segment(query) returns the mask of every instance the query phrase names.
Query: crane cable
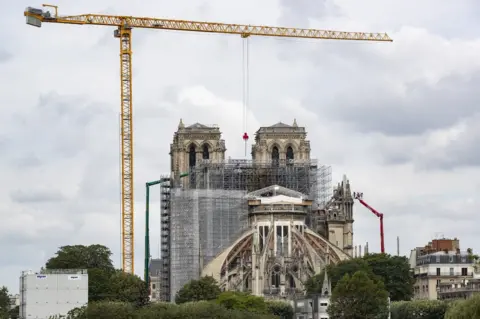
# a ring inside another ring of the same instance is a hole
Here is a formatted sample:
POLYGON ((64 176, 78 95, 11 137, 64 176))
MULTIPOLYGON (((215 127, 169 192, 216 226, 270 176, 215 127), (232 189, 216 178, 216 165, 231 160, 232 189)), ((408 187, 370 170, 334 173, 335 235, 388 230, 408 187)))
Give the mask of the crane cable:
POLYGON ((246 36, 243 40, 243 52, 242 56, 243 78, 243 123, 244 133, 242 137, 245 143, 245 158, 247 155, 247 144, 249 137, 247 131, 247 112, 249 101, 249 40, 246 36))

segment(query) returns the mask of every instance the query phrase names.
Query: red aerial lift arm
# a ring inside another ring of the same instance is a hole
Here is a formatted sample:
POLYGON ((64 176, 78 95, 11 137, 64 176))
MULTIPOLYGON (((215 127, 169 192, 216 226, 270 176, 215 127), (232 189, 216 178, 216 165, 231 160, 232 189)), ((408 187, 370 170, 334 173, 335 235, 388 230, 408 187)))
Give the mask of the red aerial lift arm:
POLYGON ((381 253, 385 253, 384 242, 384 236, 383 219, 384 215, 376 210, 365 202, 363 199, 363 193, 354 192, 354 198, 356 199, 364 206, 368 209, 380 219, 380 229, 381 249, 381 253))

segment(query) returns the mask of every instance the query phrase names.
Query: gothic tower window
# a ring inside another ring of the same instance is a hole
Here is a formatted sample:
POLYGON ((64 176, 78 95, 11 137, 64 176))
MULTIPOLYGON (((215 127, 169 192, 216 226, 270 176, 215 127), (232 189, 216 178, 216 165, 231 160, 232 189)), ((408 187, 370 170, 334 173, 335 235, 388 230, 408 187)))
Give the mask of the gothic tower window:
POLYGON ((290 145, 287 149, 286 154, 287 164, 290 163, 294 164, 293 163, 294 157, 294 153, 292 148, 290 145))
POLYGON ((277 146, 274 146, 272 150, 271 158, 272 156, 272 162, 274 165, 278 165, 279 161, 279 151, 277 146))
POLYGON ((194 167, 196 164, 196 149, 195 145, 191 145, 189 151, 189 167, 194 167))
POLYGON ((209 154, 208 145, 204 145, 203 148, 203 159, 204 159, 208 160, 209 158, 209 154))

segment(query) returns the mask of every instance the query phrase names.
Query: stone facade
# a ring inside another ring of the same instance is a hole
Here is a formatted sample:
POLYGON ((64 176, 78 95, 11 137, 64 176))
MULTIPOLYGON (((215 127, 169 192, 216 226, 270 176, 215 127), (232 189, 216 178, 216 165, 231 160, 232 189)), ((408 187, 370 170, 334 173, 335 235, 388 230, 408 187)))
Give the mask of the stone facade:
POLYGON ((255 139, 255 143, 252 147, 252 160, 263 162, 268 162, 272 160, 277 160, 281 162, 287 160, 305 160, 310 159, 310 142, 306 138, 306 132, 305 127, 299 127, 295 119, 292 125, 285 124, 280 122, 274 125, 267 127, 262 127, 256 132, 255 139))
POLYGON ((180 174, 188 172, 191 167, 195 166, 198 161, 203 159, 207 159, 213 162, 220 162, 224 160, 226 151, 225 142, 221 137, 220 129, 214 125, 205 125, 197 123, 186 127, 181 119, 177 130, 174 134, 173 141, 170 146, 171 167, 171 171, 173 178, 178 178, 180 174))

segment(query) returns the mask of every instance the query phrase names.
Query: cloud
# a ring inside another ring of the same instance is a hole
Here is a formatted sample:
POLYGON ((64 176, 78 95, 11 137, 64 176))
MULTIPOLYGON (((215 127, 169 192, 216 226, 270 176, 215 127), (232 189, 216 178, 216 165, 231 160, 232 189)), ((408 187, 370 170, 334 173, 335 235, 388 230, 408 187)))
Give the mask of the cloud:
MULTIPOLYGON (((478 101, 480 39, 473 30, 478 29, 479 3, 469 0, 455 5, 430 1, 389 4, 375 0, 360 3, 354 0, 300 1, 293 6, 287 1, 265 0, 260 8, 253 0, 233 4, 218 0, 199 2, 143 1, 132 6, 130 1, 87 0, 59 8, 63 14, 103 12, 142 16, 158 16, 184 19, 360 31, 386 31, 395 41, 391 43, 378 43, 281 39, 254 37, 248 39, 250 50, 249 99, 247 117, 247 131, 251 137, 259 126, 294 122, 306 126, 312 149, 312 156, 333 167, 333 182, 347 174, 355 190, 364 192, 367 202, 384 213, 387 251, 396 252, 396 235, 401 237, 401 254, 424 244, 439 232, 451 237, 460 237, 462 248, 471 247, 478 250, 474 225, 480 221, 475 213, 480 187, 479 157, 476 151, 480 135, 476 124, 479 120, 478 101)), ((40 268, 60 245, 101 243, 112 248, 116 265, 120 266, 119 76, 118 43, 109 28, 44 24, 40 29, 27 27, 11 29, 28 3, 22 1, 6 8, 6 18, 0 21, 0 38, 5 49, 0 52, 2 95, 0 126, 0 250, 10 253, 0 264, 0 282, 16 292, 20 270, 40 268)), ((169 172, 169 145, 181 117, 187 123, 218 124, 226 141, 227 156, 245 158, 245 145, 243 141, 242 48, 244 40, 233 36, 134 29, 133 34, 133 53, 135 202, 136 272, 142 274, 145 183, 169 172)), ((355 207, 355 244, 369 243, 372 251, 379 250, 378 219, 357 203, 355 207)), ((151 190, 151 243, 155 258, 160 237, 159 191, 151 190)))
POLYGON ((35 190, 15 190, 10 193, 10 197, 13 202, 22 203, 33 203, 44 202, 61 201, 65 199, 63 195, 57 191, 35 190))
POLYGON ((8 52, 4 50, 0 50, 0 64, 3 63, 4 63, 13 58, 12 54, 11 54, 8 52))

